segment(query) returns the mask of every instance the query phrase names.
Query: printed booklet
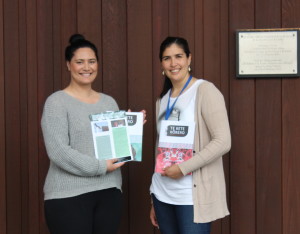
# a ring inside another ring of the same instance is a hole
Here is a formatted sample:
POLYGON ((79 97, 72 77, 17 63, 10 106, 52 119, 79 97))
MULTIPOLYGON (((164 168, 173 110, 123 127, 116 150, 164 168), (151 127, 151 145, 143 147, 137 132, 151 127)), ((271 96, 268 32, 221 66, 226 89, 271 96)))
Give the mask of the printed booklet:
POLYGON ((179 121, 171 121, 161 120, 161 126, 158 146, 156 159, 155 172, 162 173, 164 168, 177 164, 181 163, 191 158, 193 154, 194 133, 195 129, 195 122, 179 121))
POLYGON ((142 150, 143 130, 143 113, 141 112, 126 112, 127 119, 128 125, 128 132, 129 134, 131 147, 133 156, 133 160, 136 161, 141 162, 142 160, 142 150))
POLYGON ((133 160, 140 161, 142 160, 142 146, 143 124, 143 114, 140 112, 110 111, 97 114, 91 115, 90 116, 93 139, 94 146, 96 157, 101 160, 114 159, 114 158, 118 159, 118 162, 131 161, 133 160))

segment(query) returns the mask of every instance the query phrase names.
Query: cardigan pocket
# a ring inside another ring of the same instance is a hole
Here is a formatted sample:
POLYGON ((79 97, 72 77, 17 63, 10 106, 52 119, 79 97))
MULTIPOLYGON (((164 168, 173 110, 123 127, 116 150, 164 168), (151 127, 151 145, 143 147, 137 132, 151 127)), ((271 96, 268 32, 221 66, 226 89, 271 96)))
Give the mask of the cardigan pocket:
POLYGON ((205 167, 201 169, 201 177, 198 190, 199 194, 200 203, 203 204, 208 204, 213 202, 217 200, 217 195, 215 189, 214 191, 216 181, 215 180, 216 178, 210 174, 207 167, 205 167))

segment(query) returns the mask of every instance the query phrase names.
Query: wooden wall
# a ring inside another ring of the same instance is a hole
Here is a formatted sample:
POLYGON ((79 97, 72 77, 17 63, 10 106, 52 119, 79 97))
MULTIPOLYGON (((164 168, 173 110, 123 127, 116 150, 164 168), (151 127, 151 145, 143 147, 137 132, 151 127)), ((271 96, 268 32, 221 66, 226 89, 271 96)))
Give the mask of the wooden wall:
POLYGON ((124 205, 125 209, 120 234, 154 234, 159 232, 153 229, 149 220, 149 187, 154 166, 153 147, 155 138, 154 123, 154 102, 160 91, 162 81, 158 53, 160 43, 168 35, 178 35, 188 39, 192 53, 192 68, 196 77, 202 77, 215 83, 224 94, 229 112, 232 135, 232 151, 223 158, 227 181, 228 200, 231 216, 213 223, 213 234, 300 234, 300 159, 299 155, 300 149, 300 79, 254 79, 238 80, 235 76, 235 29, 262 28, 300 27, 300 2, 295 0, 102 0, 0 0, 0 220, 0 234, 48 234, 43 214, 43 194, 42 189, 49 162, 45 152, 40 126, 41 114, 45 98, 53 92, 66 86, 70 82, 63 55, 64 49, 71 34, 78 32, 83 34, 97 45, 100 51, 100 72, 94 88, 115 97, 121 109, 147 110, 148 122, 145 126, 143 163, 129 163, 123 168, 124 194, 124 205))

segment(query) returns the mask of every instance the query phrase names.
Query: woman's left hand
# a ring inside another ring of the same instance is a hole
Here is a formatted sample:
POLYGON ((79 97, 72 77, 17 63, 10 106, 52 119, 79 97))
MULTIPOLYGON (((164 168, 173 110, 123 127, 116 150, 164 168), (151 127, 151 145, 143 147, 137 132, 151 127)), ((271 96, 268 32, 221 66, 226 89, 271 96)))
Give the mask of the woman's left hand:
POLYGON ((161 173, 162 176, 166 176, 173 179, 178 179, 184 176, 183 175, 183 174, 180 169, 178 165, 177 164, 173 165, 169 167, 167 167, 162 170, 165 172, 161 173))
POLYGON ((153 205, 152 203, 150 211, 150 218, 152 225, 158 228, 159 228, 155 212, 153 205))
POLYGON ((143 123, 144 125, 147 121, 146 116, 146 110, 141 110, 143 111, 139 111, 143 113, 143 123))

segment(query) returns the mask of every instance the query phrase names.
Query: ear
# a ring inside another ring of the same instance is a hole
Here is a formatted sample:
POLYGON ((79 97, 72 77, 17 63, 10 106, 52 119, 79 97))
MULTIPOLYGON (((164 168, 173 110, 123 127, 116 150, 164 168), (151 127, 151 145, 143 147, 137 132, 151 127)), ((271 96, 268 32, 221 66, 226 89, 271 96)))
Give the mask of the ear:
POLYGON ((70 62, 68 60, 66 63, 68 70, 69 72, 70 70, 70 62))
POLYGON ((189 65, 191 65, 192 56, 191 52, 188 59, 189 65))

